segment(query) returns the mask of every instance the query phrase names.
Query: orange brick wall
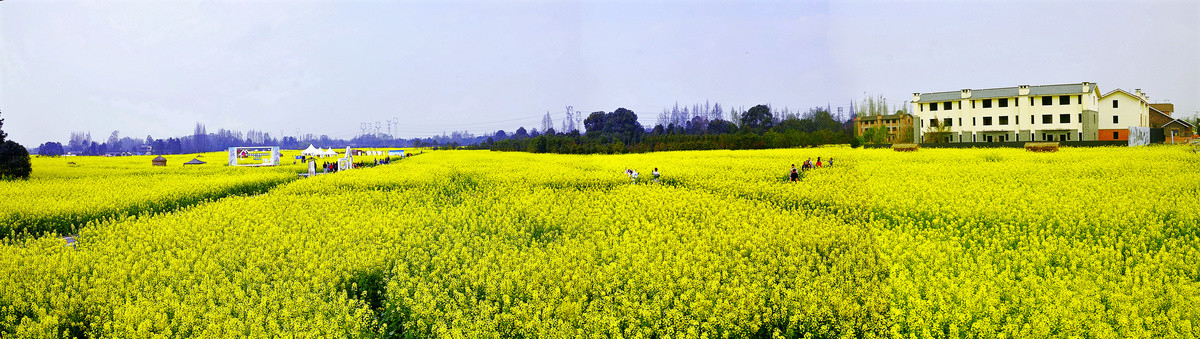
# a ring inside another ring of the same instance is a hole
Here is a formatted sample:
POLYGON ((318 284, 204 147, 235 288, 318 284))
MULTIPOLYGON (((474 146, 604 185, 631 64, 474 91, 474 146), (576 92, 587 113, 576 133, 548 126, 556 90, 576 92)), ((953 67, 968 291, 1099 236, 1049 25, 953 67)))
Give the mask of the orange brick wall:
POLYGON ((1129 135, 1129 129, 1100 129, 1098 135, 1099 133, 1099 140, 1105 141, 1128 140, 1129 135), (1113 132, 1117 132, 1117 138, 1113 138, 1113 132))

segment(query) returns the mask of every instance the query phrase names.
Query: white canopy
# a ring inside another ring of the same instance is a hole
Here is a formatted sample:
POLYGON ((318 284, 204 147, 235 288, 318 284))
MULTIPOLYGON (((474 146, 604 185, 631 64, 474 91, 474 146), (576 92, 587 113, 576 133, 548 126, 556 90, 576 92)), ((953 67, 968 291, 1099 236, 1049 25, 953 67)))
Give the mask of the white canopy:
POLYGON ((337 153, 330 148, 330 149, 325 150, 322 154, 322 155, 329 156, 337 156, 337 153))
POLYGON ((310 144, 307 149, 303 150, 300 155, 307 156, 317 156, 322 154, 321 150, 316 148, 311 144, 310 144))

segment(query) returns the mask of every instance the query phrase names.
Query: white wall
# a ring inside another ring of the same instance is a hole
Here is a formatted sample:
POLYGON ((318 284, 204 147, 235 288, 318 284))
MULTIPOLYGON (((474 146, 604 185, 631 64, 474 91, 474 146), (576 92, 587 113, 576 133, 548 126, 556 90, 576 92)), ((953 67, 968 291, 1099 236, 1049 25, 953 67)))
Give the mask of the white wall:
POLYGON ((1126 129, 1131 126, 1138 127, 1149 127, 1149 106, 1145 101, 1122 91, 1115 91, 1100 99, 1099 110, 1098 109, 1100 120, 1099 129, 1126 129), (1112 118, 1114 115, 1118 117, 1118 123, 1114 124, 1112 118), (1118 107, 1113 109, 1112 102, 1116 100, 1118 107))

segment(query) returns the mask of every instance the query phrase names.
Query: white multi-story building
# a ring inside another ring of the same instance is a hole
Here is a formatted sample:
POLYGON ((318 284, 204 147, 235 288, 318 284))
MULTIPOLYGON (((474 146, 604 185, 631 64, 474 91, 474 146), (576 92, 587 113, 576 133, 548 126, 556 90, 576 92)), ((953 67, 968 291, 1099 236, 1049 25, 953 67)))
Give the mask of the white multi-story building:
POLYGON ((994 142, 1017 141, 1058 141, 1099 140, 1100 95, 1096 84, 1088 82, 1071 84, 1034 86, 1024 85, 1013 87, 986 89, 964 89, 959 91, 927 93, 914 93, 910 111, 918 117, 917 128, 922 136, 922 142, 994 142))
POLYGON ((1128 140, 1129 127, 1151 127, 1150 116, 1150 105, 1148 96, 1137 88, 1133 94, 1120 89, 1116 89, 1100 97, 1101 115, 1099 127, 1099 140, 1128 140))

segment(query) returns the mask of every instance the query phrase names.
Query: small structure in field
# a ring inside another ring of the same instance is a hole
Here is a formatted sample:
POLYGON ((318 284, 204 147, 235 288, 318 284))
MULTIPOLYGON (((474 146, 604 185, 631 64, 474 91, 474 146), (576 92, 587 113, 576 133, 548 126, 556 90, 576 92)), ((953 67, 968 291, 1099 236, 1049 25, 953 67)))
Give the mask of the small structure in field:
POLYGON ((184 165, 197 165, 206 164, 206 162, 198 160, 198 158, 194 158, 194 159, 183 164, 184 165))
POLYGON ((159 156, 152 160, 153 166, 166 166, 166 159, 160 155, 161 156, 159 156))
POLYGON ((919 144, 913 143, 903 143, 901 144, 892 144, 892 150, 900 152, 908 152, 917 151, 919 148, 919 144))
POLYGON ((275 166, 280 164, 279 158, 281 154, 278 146, 255 146, 253 147, 228 147, 228 154, 229 166, 275 166))
POLYGON ((1029 142, 1025 143, 1024 147, 1027 151, 1038 152, 1056 152, 1059 148, 1059 142, 1029 142))

